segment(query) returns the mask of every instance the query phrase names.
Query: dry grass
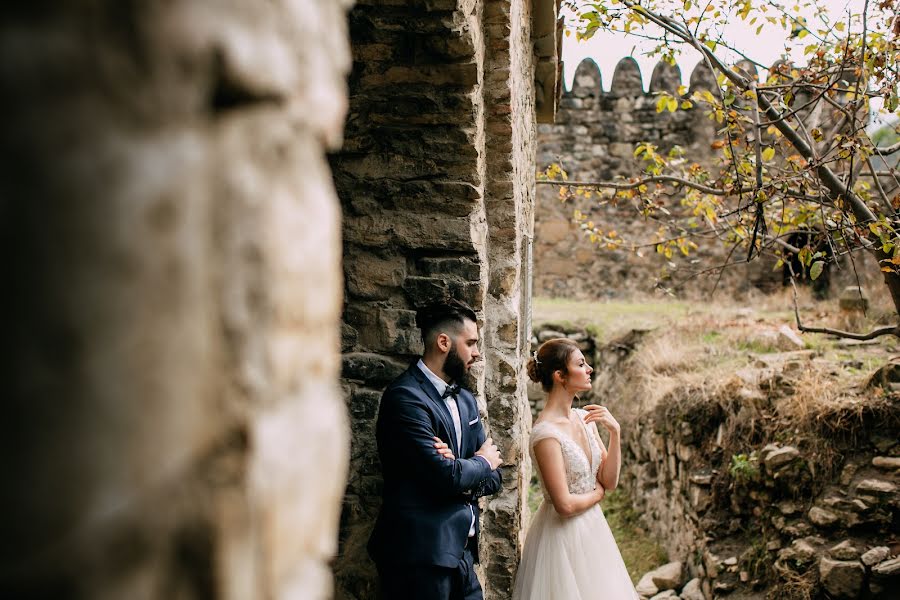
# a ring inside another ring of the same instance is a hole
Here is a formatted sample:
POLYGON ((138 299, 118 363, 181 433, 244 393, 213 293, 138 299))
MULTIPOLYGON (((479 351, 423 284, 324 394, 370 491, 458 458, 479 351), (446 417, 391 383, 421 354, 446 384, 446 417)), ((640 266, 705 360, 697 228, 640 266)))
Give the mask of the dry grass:
MULTIPOLYGON (((790 295, 774 295, 752 306, 707 305, 660 307, 658 302, 625 309, 618 305, 601 319, 606 342, 612 341, 612 333, 651 326, 654 330, 642 337, 631 355, 607 369, 598 364, 606 402, 624 423, 652 417, 656 426, 667 428, 687 421, 697 437, 715 445, 720 468, 737 455, 751 456, 753 451, 772 441, 799 446, 810 472, 795 482, 809 493, 833 478, 842 466, 845 456, 879 430, 900 431, 900 406, 895 395, 864 387, 871 374, 900 350, 898 339, 883 338, 872 344, 854 345, 823 335, 802 335, 806 352, 782 352, 763 331, 775 331, 780 325, 794 325, 790 295)), ((818 592, 817 569, 800 573, 779 569, 777 587, 772 587, 768 597, 791 600, 811 600, 818 592)), ((817 304, 805 292, 799 301, 805 324, 832 327, 846 326, 836 300, 817 304)), ((857 326, 865 330, 896 318, 892 308, 879 307, 875 307, 857 326)), ((593 304, 589 310, 570 302, 564 306, 570 320, 585 324, 584 315, 598 315, 608 304, 593 304)), ((627 524, 614 526, 621 548, 642 531, 635 523, 632 530, 627 524)), ((715 479, 714 494, 724 496, 731 492, 720 487, 731 482, 727 476, 715 479)), ((638 556, 650 552, 639 539, 635 542, 638 556)), ((646 569, 628 564, 631 574, 639 577, 646 569)), ((535 323, 542 323, 542 313, 536 309, 535 323)), ((607 513, 612 526, 614 510, 607 513)))

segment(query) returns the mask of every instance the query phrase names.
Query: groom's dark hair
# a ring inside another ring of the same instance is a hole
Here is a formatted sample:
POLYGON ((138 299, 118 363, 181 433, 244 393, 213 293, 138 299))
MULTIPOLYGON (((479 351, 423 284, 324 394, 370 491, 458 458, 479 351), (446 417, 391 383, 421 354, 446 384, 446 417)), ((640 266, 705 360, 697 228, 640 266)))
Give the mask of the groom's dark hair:
POLYGON ((474 310, 464 302, 454 299, 448 299, 423 306, 416 313, 416 325, 421 331, 423 343, 428 346, 438 334, 444 332, 459 333, 466 319, 477 323, 477 316, 474 310))

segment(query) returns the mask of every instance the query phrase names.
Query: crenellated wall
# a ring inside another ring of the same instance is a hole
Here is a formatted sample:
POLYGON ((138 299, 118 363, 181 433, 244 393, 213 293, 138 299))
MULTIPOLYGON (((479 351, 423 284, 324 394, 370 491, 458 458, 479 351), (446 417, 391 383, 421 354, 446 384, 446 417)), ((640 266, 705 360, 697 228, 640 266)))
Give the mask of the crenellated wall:
MULTIPOLYGON (((643 219, 631 201, 598 205, 597 196, 561 202, 557 186, 539 185, 537 189, 534 259, 534 293, 539 296, 589 299, 630 298, 651 294, 658 283, 687 297, 705 297, 715 285, 723 296, 741 295, 759 290, 768 291, 781 287, 781 272, 773 272, 774 258, 732 267, 721 273, 710 271, 690 280, 687 273, 726 263, 727 247, 709 235, 688 257, 677 252, 668 262, 656 254, 658 222, 643 219), (591 242, 572 218, 577 209, 604 231, 615 230, 620 238, 646 245, 640 249, 642 257, 631 251, 610 251, 591 242), (674 279, 664 279, 664 270, 671 271, 673 266, 681 271, 674 279)), ((562 165, 571 181, 611 181, 618 177, 633 178, 643 173, 645 162, 633 156, 636 145, 644 141, 657 145, 660 153, 666 153, 676 145, 685 150, 684 161, 712 167, 716 151, 710 145, 717 139, 715 122, 699 104, 685 110, 656 112, 657 92, 664 91, 677 95, 681 80, 679 68, 658 62, 650 77, 648 92, 644 92, 642 75, 634 59, 627 57, 618 62, 607 92, 597 64, 587 58, 576 69, 572 88, 563 94, 555 124, 543 124, 538 127, 537 167, 539 171, 556 162, 562 165)), ((700 62, 686 78, 687 96, 700 89, 713 89, 715 82, 708 67, 700 62)), ((832 270, 832 288, 855 284, 854 267, 846 260, 832 270)), ((873 265, 859 269, 864 284, 870 280, 877 286, 878 271, 873 265)), ((672 215, 684 212, 676 196, 664 206, 672 215)), ((755 76, 755 66, 741 63, 737 66, 755 76)))

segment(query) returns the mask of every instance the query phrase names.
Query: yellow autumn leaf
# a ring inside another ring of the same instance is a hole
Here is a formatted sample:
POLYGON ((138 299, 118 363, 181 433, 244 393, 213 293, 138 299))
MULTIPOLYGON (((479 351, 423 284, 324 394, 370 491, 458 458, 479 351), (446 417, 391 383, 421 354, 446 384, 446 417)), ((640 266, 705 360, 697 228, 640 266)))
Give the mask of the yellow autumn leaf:
POLYGON ((775 151, 774 147, 768 147, 762 151, 762 159, 765 161, 769 161, 773 159, 775 155, 775 151))

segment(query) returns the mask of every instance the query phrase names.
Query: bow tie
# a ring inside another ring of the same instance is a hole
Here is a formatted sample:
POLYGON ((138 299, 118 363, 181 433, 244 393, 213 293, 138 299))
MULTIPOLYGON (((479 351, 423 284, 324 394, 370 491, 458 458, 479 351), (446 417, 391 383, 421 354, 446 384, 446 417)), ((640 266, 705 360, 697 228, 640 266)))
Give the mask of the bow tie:
POLYGON ((455 397, 460 391, 460 386, 457 384, 453 384, 447 386, 444 392, 440 398, 445 399, 448 397, 453 396, 455 397))

